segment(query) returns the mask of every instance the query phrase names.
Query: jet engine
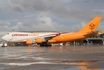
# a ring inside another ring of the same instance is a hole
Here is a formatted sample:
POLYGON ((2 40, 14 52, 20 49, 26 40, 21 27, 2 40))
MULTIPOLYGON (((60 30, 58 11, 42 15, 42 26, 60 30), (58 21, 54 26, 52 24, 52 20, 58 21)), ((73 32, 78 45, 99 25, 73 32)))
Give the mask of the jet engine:
POLYGON ((33 41, 34 40, 28 40, 27 39, 26 44, 31 45, 34 43, 40 44, 45 43, 47 43, 47 41, 41 38, 38 38, 33 41))
POLYGON ((45 41, 43 39, 39 38, 37 40, 36 38, 36 43, 39 44, 43 43, 45 41))
POLYGON ((32 40, 28 40, 27 39, 26 44, 31 45, 34 43, 32 40))

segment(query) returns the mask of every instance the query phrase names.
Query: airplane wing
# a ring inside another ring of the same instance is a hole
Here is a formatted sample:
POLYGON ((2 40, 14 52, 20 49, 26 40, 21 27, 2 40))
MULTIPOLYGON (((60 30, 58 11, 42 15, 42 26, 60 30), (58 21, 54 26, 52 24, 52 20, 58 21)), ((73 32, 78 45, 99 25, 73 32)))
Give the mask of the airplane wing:
POLYGON ((44 41, 44 42, 48 42, 48 40, 52 39, 52 38, 60 35, 63 34, 68 33, 66 32, 58 32, 60 33, 50 34, 42 36, 44 41))
MULTIPOLYGON (((60 35, 61 33, 53 33, 53 34, 47 34, 47 35, 38 36, 38 37, 31 37, 31 38, 26 38, 26 39, 20 40, 21 42, 26 42, 27 40, 34 40, 39 38, 42 38, 44 41, 47 41, 53 38, 53 37, 60 35)), ((18 41, 19 41, 19 40, 18 41)))

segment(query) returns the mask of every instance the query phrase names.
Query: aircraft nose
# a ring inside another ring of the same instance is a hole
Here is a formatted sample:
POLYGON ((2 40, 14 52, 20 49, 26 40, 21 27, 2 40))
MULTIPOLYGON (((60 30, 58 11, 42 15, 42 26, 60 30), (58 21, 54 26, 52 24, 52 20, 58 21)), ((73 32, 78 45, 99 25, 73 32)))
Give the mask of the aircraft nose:
POLYGON ((9 41, 13 39, 12 38, 10 35, 4 35, 1 39, 5 41, 9 41))
POLYGON ((2 40, 7 41, 7 37, 5 35, 4 37, 3 35, 2 40))

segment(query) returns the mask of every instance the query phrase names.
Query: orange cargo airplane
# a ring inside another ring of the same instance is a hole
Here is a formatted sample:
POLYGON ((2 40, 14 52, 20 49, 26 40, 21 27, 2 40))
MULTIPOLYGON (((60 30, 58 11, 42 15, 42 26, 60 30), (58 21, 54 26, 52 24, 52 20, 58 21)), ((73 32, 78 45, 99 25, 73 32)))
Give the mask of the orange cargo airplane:
POLYGON ((101 19, 103 18, 99 16, 97 17, 96 17, 91 21, 83 28, 79 31, 78 32, 68 33, 53 33, 49 34, 51 33, 44 34, 46 33, 42 34, 35 34, 35 35, 31 33, 21 32, 17 32, 7 33, 4 37, 3 35, 2 39, 8 42, 23 42, 27 44, 31 44, 36 43, 40 45, 41 46, 51 46, 52 43, 56 43, 71 42, 77 40, 88 38, 89 38, 96 35, 97 34, 96 30, 99 24, 101 19))

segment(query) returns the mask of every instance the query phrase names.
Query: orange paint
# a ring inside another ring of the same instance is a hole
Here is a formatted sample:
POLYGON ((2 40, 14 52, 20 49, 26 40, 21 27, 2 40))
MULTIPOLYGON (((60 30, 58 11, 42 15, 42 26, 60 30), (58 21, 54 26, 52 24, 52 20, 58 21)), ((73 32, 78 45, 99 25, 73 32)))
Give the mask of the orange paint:
POLYGON ((78 32, 72 33, 62 34, 58 36, 54 37, 50 40, 47 42, 52 43, 68 42, 71 42, 77 40, 88 38, 92 37, 92 34, 90 33, 96 32, 96 30, 99 24, 101 19, 103 18, 101 17, 96 17, 91 21, 83 28, 78 32))
POLYGON ((36 43, 40 44, 41 43, 44 41, 40 38, 38 38, 37 40, 36 38, 36 43))

